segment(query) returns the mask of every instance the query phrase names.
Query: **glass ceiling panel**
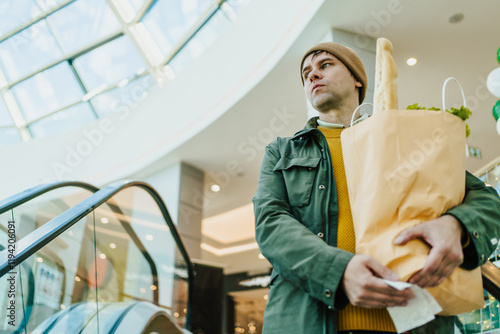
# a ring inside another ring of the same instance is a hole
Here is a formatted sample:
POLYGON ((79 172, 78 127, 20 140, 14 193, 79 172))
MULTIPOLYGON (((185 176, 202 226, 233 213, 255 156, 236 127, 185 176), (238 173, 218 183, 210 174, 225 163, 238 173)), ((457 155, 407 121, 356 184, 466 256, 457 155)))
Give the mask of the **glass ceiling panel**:
POLYGON ((59 5, 66 2, 68 0, 35 0, 35 1, 43 11, 47 12, 53 9, 59 5))
POLYGON ((28 79, 12 87, 12 91, 18 103, 22 113, 28 122, 44 115, 48 113, 64 107, 81 99, 83 95, 83 90, 79 85, 68 63, 63 62, 55 66, 28 79))
POLYGON ((0 127, 3 126, 8 126, 13 124, 13 120, 2 97, 0 95, 0 127))
MULTIPOLYGON (((57 11, 0 43, 0 67, 10 85, 29 75, 28 79, 5 88, 7 93, 11 92, 19 107, 9 113, 4 102, 0 96, 0 145, 21 141, 19 129, 15 128, 11 114, 27 123, 32 136, 39 137, 66 130, 94 120, 96 115, 105 116, 113 112, 131 111, 157 84, 155 78, 149 74, 137 79, 136 75, 149 70, 161 72, 161 68, 145 62, 140 51, 128 36, 124 35, 90 51, 92 45, 104 38, 120 36, 124 33, 121 23, 106 0, 0 0, 0 37, 61 6, 57 11), (87 92, 97 93, 89 102, 81 100, 87 92), (113 90, 98 94, 107 86, 116 86, 113 90), (72 59, 74 51, 79 53, 79 58, 72 59), (38 72, 46 66, 53 66, 44 72, 38 72)), ((141 21, 164 55, 168 54, 194 26, 216 0, 118 0, 130 10, 138 11, 147 3, 154 4, 141 21)), ((205 51, 229 24, 227 17, 218 11, 169 64, 176 73, 205 51)), ((231 4, 236 13, 247 5, 250 0, 227 0, 226 7, 231 4)))
POLYGON ((128 0, 132 7, 135 11, 137 13, 145 2, 147 1, 145 0, 128 0))
POLYGON ((16 128, 12 127, 13 128, 0 128, 0 146, 9 145, 21 141, 21 139, 18 132, 16 128))
POLYGON ((229 25, 230 21, 219 9, 212 17, 178 54, 168 64, 175 74, 179 73, 185 66, 204 52, 218 37, 229 25))
POLYGON ((227 0, 227 2, 233 9, 236 13, 240 13, 250 2, 250 0, 227 0))
POLYGON ((142 21, 151 34, 151 35, 164 55, 167 55, 171 50, 206 11, 214 0, 186 0, 182 1, 176 0, 158 0, 154 7, 147 13, 142 21))
POLYGON ((14 1, 0 0, 0 35, 3 35, 20 26, 29 21, 40 14, 41 10, 36 4, 34 0, 18 0, 14 1))
POLYGON ((132 76, 139 71, 147 67, 139 53, 133 44, 127 36, 122 36, 80 57, 75 60, 75 65, 88 91, 95 89, 104 85, 110 85, 118 83, 121 80, 132 76))
POLYGON ((97 113, 102 117, 107 116, 115 112, 118 113, 126 113, 136 108, 138 105, 156 85, 155 79, 150 74, 135 80, 122 87, 117 88, 105 93, 98 95, 91 100, 93 106, 97 113))
POLYGON ((82 103, 59 112, 42 119, 28 126, 28 128, 33 137, 43 137, 66 131, 70 130, 91 122, 96 119, 95 114, 87 102, 82 103))
POLYGON ((37 23, 11 37, 0 44, 0 60, 8 81, 14 81, 54 61, 60 57, 62 53, 51 33, 46 21, 42 20, 37 23))
POLYGON ((54 30, 57 37, 61 43, 65 52, 72 52, 109 35, 114 32, 118 32, 121 28, 120 24, 110 8, 104 0, 78 0, 49 16, 49 21, 54 30))

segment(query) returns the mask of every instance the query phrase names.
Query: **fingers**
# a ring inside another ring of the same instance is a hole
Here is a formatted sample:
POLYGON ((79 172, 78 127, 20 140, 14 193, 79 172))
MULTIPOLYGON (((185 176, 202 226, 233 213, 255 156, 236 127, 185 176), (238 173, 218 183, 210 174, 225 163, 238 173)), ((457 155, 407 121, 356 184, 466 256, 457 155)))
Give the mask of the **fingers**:
POLYGON ((438 270, 433 271, 425 267, 420 271, 415 274, 409 281, 411 283, 419 286, 423 288, 427 287, 431 287, 439 285, 445 281, 453 272, 458 266, 458 264, 453 264, 453 262, 445 266, 444 265, 438 270))
POLYGON ((402 245, 405 244, 411 240, 419 238, 424 238, 425 240, 425 232, 426 232, 425 228, 422 228, 422 225, 418 225, 418 226, 404 230, 400 233, 393 243, 398 245, 402 245))
POLYGON ((344 273, 342 283, 347 296, 353 305, 371 308, 381 308, 393 306, 403 306, 407 304, 408 300, 414 297, 413 292, 408 289, 400 291, 386 284, 380 277, 393 280, 397 280, 397 276, 388 269, 369 256, 365 255, 355 255, 348 264, 344 273))
POLYGON ((421 287, 429 287, 436 286, 444 282, 445 279, 450 276, 453 272, 463 261, 463 254, 461 249, 457 251, 452 248, 439 245, 432 248, 429 254, 429 256, 423 269, 414 275, 409 282, 420 286, 421 287))
POLYGON ((359 290, 353 294, 350 300, 353 305, 357 306, 373 308, 382 308, 396 306, 406 306, 410 299, 415 298, 413 293, 409 288, 401 291, 394 288, 385 283, 381 278, 373 277, 364 285, 364 289, 359 290))
POLYGON ((463 261, 463 252, 460 240, 462 232, 462 228, 459 222, 453 216, 445 215, 433 220, 418 225, 412 228, 407 229, 401 232, 399 236, 394 240, 394 244, 402 245, 413 239, 420 239, 427 243, 431 248, 428 258, 423 269, 415 274, 408 282, 418 285, 422 287, 430 287, 438 285, 445 281, 463 261))
POLYGON ((365 265, 370 269, 378 276, 385 279, 396 281, 399 279, 398 276, 386 267, 381 264, 373 258, 369 257, 367 257, 365 261, 365 265))

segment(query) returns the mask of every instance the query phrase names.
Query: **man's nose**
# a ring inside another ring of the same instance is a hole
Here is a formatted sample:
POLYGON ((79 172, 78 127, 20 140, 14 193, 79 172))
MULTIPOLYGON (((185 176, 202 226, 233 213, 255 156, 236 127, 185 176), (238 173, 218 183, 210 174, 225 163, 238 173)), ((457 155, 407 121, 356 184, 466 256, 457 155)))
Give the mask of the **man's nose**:
POLYGON ((311 81, 315 80, 320 79, 322 78, 321 74, 317 69, 313 69, 309 74, 309 78, 311 81))

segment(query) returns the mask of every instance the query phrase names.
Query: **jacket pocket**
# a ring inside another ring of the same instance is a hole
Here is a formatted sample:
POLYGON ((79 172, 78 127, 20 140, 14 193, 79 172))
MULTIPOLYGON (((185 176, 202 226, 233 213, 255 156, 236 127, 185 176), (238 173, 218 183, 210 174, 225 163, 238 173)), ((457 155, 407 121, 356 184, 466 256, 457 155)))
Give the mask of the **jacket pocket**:
POLYGON ((310 201, 313 186, 317 171, 317 168, 321 158, 319 157, 282 157, 277 163, 273 171, 281 171, 286 185, 289 202, 291 206, 299 207, 308 205, 310 201))

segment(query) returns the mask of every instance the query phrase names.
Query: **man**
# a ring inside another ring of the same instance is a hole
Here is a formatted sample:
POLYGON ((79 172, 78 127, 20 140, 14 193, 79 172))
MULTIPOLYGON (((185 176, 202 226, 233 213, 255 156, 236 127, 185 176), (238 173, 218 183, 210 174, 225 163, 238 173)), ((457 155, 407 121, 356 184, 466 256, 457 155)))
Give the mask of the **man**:
MULTIPOLYGON (((398 280, 397 276, 370 256, 355 254, 355 239, 342 156, 340 132, 349 125, 353 111, 365 98, 367 83, 365 69, 359 56, 351 49, 335 43, 321 43, 306 52, 300 64, 301 77, 306 96, 320 116, 309 120, 305 128, 290 138, 279 138, 267 147, 262 165, 258 189, 254 199, 256 222, 256 238, 262 253, 273 265, 269 296, 264 322, 264 334, 279 333, 392 333, 396 331, 386 309, 389 306, 404 306, 414 296, 410 290, 396 291, 381 279, 398 280)), ((484 263, 496 246, 489 239, 500 235, 500 199, 494 190, 467 172, 466 181, 466 193, 463 203, 438 218, 402 232, 395 242, 402 245, 412 239, 419 238, 430 244, 431 250, 425 267, 411 278, 410 282, 423 287, 435 286, 444 281, 458 265, 466 269, 472 269, 484 263)), ((411 333, 453 333, 453 317, 438 317, 433 321, 411 333)))

